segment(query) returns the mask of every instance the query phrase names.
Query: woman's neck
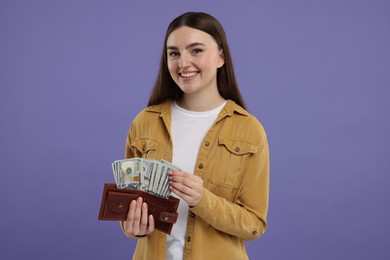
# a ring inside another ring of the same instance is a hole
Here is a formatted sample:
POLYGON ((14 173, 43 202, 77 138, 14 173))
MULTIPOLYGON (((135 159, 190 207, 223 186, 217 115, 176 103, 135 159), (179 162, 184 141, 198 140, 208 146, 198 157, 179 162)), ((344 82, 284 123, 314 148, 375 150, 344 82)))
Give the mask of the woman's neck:
POLYGON ((200 112, 209 111, 214 109, 221 105, 225 102, 225 99, 218 94, 218 95, 206 97, 195 95, 197 94, 187 94, 183 93, 185 94, 178 100, 176 102, 179 106, 187 110, 198 112, 200 112))

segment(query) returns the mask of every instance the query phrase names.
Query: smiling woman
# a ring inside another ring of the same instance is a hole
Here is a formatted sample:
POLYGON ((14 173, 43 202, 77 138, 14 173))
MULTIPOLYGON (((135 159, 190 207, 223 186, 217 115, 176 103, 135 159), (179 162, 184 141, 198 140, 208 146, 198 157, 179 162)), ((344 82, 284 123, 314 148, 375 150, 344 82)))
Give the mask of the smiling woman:
MULTIPOLYGON (((231 55, 224 29, 216 19, 210 15, 205 13, 190 13, 192 12, 181 15, 172 21, 167 30, 164 43, 158 76, 148 104, 149 106, 159 104, 167 99, 172 99, 177 100, 183 95, 183 91, 179 88, 172 78, 168 70, 168 37, 177 29, 181 27, 188 27, 205 33, 215 41, 220 51, 222 51, 224 65, 217 70, 217 85, 220 95, 225 99, 230 99, 245 109, 246 107, 239 90, 234 71, 231 55)), ((178 53, 176 49, 174 49, 173 55, 177 55, 178 53)))
POLYGON ((219 94, 217 86, 217 70, 224 65, 223 51, 219 49, 215 40, 208 34, 202 31, 185 26, 177 29, 170 34, 167 40, 168 62, 168 67, 171 77, 184 93, 182 99, 177 101, 180 106, 189 110, 198 111, 207 111, 215 108, 215 105, 221 104, 225 101, 219 94), (192 98, 188 98, 190 93, 192 98))
POLYGON ((126 220, 120 223, 124 232, 128 237, 139 239, 133 259, 247 259, 244 241, 258 238, 265 232, 268 207, 269 179, 269 155, 267 138, 264 129, 258 120, 246 111, 236 81, 229 49, 223 28, 215 18, 206 13, 185 13, 172 21, 167 30, 158 76, 147 107, 136 116, 129 131, 126 144, 126 158, 140 156, 144 158, 169 161, 179 166, 183 171, 169 171, 169 184, 172 195, 180 199, 178 221, 173 227, 171 234, 167 235, 154 229, 154 219, 148 212, 148 206, 141 198, 131 204, 126 220), (149 144, 151 140, 158 140, 158 145, 153 146, 153 153, 145 152, 151 149, 138 150, 139 143, 149 144))

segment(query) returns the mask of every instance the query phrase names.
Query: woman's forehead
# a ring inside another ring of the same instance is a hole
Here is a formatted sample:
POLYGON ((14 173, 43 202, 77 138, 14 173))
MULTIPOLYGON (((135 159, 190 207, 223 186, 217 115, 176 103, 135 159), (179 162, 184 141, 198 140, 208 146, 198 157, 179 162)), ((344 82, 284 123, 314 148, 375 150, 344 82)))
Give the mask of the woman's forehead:
POLYGON ((190 45, 195 43, 199 43, 207 46, 210 45, 217 45, 217 44, 213 37, 207 33, 203 31, 193 28, 185 26, 183 26, 176 29, 168 36, 167 41, 167 46, 170 47, 184 48, 190 45))

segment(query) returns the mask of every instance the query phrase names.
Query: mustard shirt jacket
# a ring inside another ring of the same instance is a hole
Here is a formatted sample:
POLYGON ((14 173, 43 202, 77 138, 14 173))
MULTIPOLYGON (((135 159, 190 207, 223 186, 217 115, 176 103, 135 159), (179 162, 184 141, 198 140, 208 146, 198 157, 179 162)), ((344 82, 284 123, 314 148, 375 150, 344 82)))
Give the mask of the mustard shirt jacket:
MULTIPOLYGON (((189 209, 184 249, 184 259, 248 259, 243 241, 256 239, 264 233, 267 225, 266 218, 268 209, 269 187, 269 152, 266 134, 262 125, 257 119, 232 101, 228 100, 218 116, 215 122, 204 138, 198 153, 194 174, 201 177, 204 182, 204 191, 200 202, 195 206, 189 209)), ((147 107, 136 116, 129 131, 126 144, 126 158, 139 157, 158 160, 163 159, 172 162, 171 123, 171 99, 158 105, 147 107)), ((153 260, 166 259, 166 234, 155 230, 148 236, 139 238, 133 259, 148 259, 153 260)), ((121 225, 123 230, 123 221, 121 225)))

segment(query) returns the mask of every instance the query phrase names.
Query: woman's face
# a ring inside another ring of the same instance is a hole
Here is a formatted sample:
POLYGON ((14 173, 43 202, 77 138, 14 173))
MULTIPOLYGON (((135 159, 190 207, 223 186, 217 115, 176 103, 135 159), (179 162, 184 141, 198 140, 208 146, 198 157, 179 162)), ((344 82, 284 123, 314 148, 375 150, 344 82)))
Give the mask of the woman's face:
POLYGON ((182 26, 172 32, 167 39, 167 57, 168 69, 172 78, 175 82, 185 94, 194 94, 205 93, 207 98, 207 93, 217 90, 217 69, 224 65, 223 53, 220 51, 216 42, 212 36, 200 30, 192 28, 186 26, 182 26))

